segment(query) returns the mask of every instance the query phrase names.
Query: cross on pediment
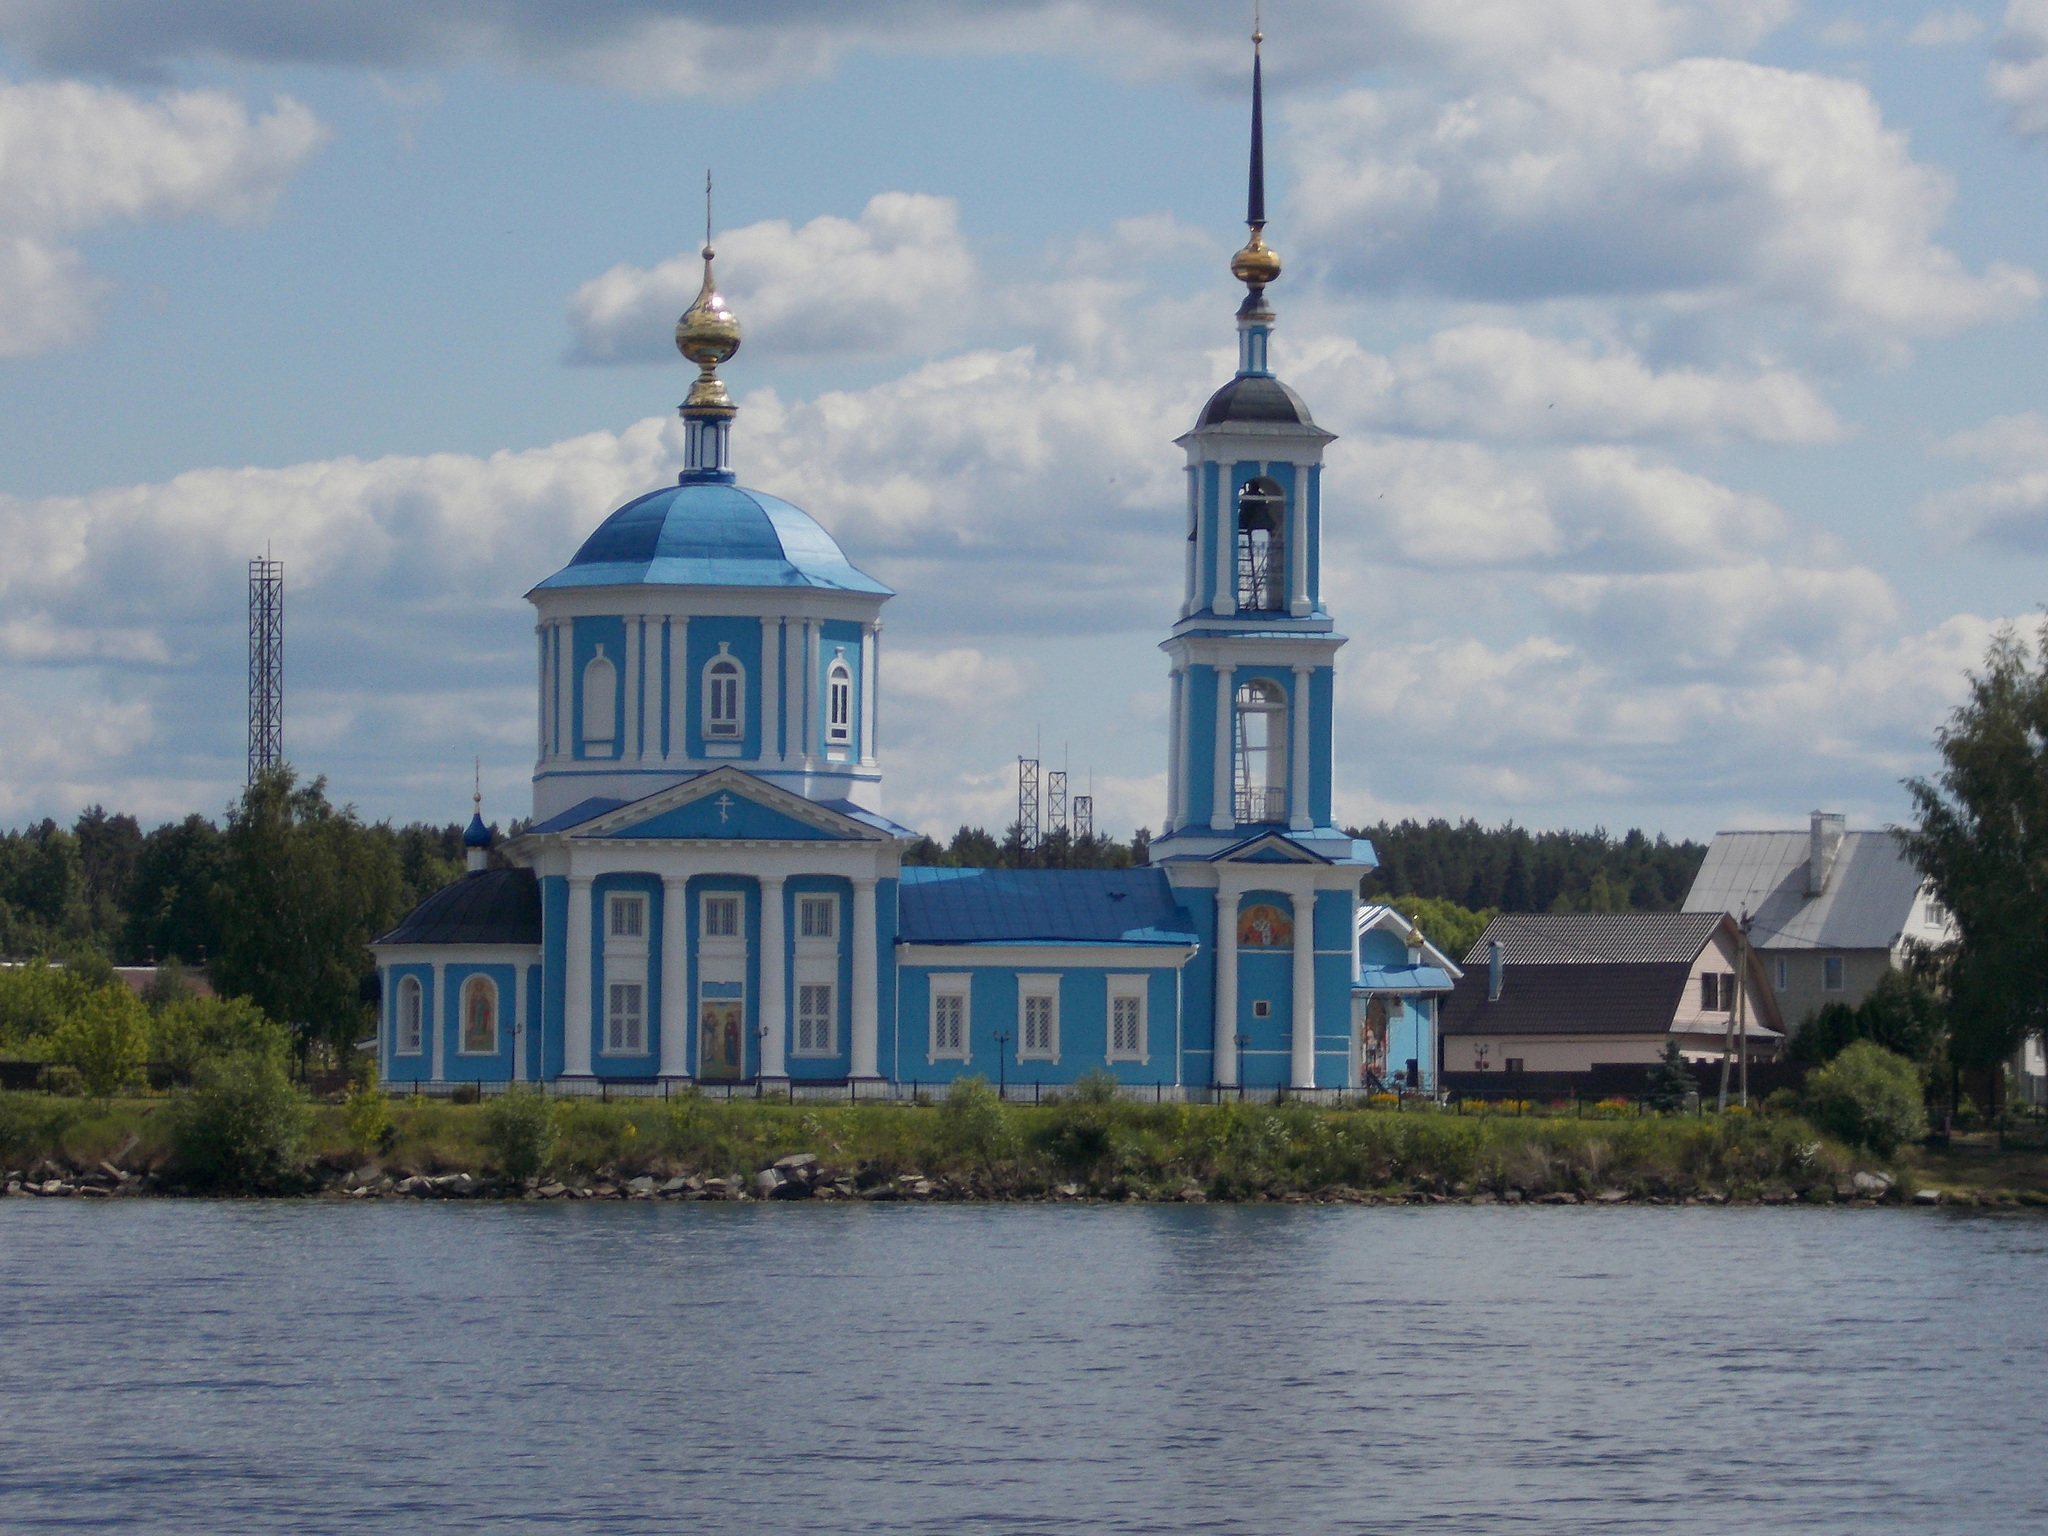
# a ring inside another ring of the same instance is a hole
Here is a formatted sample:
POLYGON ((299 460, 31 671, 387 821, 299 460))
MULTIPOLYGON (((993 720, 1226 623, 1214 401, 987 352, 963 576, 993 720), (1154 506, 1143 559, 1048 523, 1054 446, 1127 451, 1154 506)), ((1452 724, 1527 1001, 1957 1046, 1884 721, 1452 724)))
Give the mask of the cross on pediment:
POLYGON ((733 797, 728 793, 721 793, 713 803, 718 807, 720 824, 729 823, 731 810, 735 802, 733 797))

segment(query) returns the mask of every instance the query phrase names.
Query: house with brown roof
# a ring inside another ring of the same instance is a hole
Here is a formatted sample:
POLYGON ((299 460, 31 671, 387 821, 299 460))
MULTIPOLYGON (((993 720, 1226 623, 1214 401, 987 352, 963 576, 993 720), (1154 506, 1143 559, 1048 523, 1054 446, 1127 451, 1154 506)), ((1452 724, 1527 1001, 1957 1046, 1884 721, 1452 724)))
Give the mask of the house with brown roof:
POLYGON ((1752 950, 1743 963, 1741 936, 1735 922, 1724 913, 1504 914, 1494 919, 1467 955, 1464 972, 1441 1007, 1440 1046, 1443 1087, 1452 1092, 1499 1088, 1519 1074, 1590 1074, 1607 1067, 1643 1068, 1658 1062, 1674 1039, 1689 1062, 1720 1061, 1742 989, 1745 1021, 1737 1047, 1753 1062, 1775 1061, 1783 1041, 1783 1021, 1762 967, 1752 950))

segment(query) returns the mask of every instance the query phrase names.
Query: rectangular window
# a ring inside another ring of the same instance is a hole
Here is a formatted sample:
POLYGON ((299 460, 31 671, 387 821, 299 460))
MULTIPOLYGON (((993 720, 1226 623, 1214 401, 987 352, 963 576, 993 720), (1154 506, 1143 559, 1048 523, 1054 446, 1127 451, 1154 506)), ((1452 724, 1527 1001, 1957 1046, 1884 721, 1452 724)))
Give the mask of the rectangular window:
POLYGON ((1925 921, 1927 925, 1939 928, 1946 925, 1948 918, 1944 904, 1930 898, 1925 905, 1925 921))
POLYGON ((836 933, 837 898, 807 896, 799 899, 799 936, 808 939, 832 939, 836 933))
POLYGON ((706 896, 702 902, 703 934, 707 937, 737 937, 739 933, 739 917, 740 899, 735 896, 706 896))
POLYGON ((802 1055, 831 1055, 836 1049, 833 1002, 834 988, 831 984, 806 983, 799 986, 799 1002, 797 1026, 796 1053, 802 1055))
POLYGON ((1271 1004, 1269 1000, 1255 1000, 1253 1004, 1253 1017, 1261 1019, 1271 1017, 1271 1004))
POLYGON ((1787 990, 1789 982, 1789 970, 1787 958, 1780 957, 1775 960, 1775 985, 1777 990, 1782 991, 1787 990))
POLYGON ((610 983, 607 1034, 607 1052, 617 1054, 637 1054, 645 1051, 643 988, 640 983, 610 983))
POLYGON ((828 744, 843 745, 851 742, 851 673, 844 662, 835 662, 828 677, 828 744))
POLYGON ((1505 1058, 1504 1064, 1506 1073, 1513 1075, 1522 1073, 1524 1069, 1524 1058, 1505 1058))
POLYGON ((1841 991, 1845 989, 1844 960, 1839 956, 1826 956, 1823 961, 1823 985, 1825 991, 1841 991))
POLYGON ((1142 977, 1112 977, 1109 981, 1109 1020, 1108 1057, 1114 1061, 1145 1061, 1148 1055, 1146 1008, 1146 980, 1142 977))
POLYGON ((645 899, 636 895, 619 895, 609 898, 609 931, 611 937, 638 939, 645 937, 645 899))
POLYGON ((930 1055, 932 1059, 968 1060, 967 1042, 969 1022, 968 995, 965 977, 939 983, 936 979, 931 997, 930 1028, 930 1055))
POLYGON ((1059 1055, 1058 976, 1019 976, 1018 1058, 1056 1061, 1059 1055))
POLYGON ((422 987, 417 979, 408 977, 401 982, 399 996, 398 1051, 403 1054, 420 1054, 423 1049, 423 1028, 422 987))

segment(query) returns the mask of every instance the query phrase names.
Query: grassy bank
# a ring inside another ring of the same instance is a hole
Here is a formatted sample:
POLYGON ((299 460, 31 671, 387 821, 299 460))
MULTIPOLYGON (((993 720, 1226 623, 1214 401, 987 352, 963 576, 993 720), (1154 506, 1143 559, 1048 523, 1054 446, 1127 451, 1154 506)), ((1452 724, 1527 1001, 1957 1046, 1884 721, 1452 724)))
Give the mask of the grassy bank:
MULTIPOLYGON (((1899 1178, 1895 1199, 1909 1193, 1922 1167, 1910 1158, 1892 1167, 1824 1140, 1803 1120, 1780 1115, 1555 1117, 1254 1105, 1189 1106, 1077 1101, 1025 1108, 969 1092, 937 1105, 802 1105, 704 1100, 528 1103, 530 1128, 507 1132, 491 1106, 398 1100, 374 1146, 356 1142, 342 1107, 313 1106, 304 1143, 276 1192, 396 1187, 399 1183, 467 1173, 460 1191, 624 1190, 633 1179, 679 1180, 674 1196, 753 1194, 760 1172, 789 1157, 814 1157, 780 1191, 843 1197, 1201 1199, 1841 1199, 1873 1196, 1858 1172, 1899 1178), (529 1181, 504 1177, 524 1156, 541 1171, 529 1181)), ((0 1095, 0 1171, 26 1182, 94 1179, 118 1189, 176 1190, 181 1185, 164 1100, 94 1102, 37 1095, 0 1095)), ((2048 1189, 2048 1176, 2021 1182, 2001 1164, 1999 1188, 2048 1189)), ((1944 1166, 1941 1185, 1959 1193, 1974 1187, 1944 1166)))

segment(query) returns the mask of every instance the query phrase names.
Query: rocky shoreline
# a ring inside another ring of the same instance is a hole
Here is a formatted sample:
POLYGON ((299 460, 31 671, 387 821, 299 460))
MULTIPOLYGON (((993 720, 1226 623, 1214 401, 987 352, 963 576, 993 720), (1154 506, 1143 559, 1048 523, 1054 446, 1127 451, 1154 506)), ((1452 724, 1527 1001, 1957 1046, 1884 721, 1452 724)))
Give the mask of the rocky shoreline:
MULTIPOLYGON (((1098 1187, 1072 1182, 1015 1188, 991 1179, 827 1166, 811 1153, 782 1157, 750 1175, 605 1176, 518 1182, 466 1172, 426 1174, 367 1165, 276 1192, 314 1199, 752 1201, 1211 1203, 1217 1197, 1192 1182, 1173 1190, 1144 1192, 1121 1185, 1098 1187)), ((1612 1187, 1580 1191, 1473 1190, 1456 1184, 1450 1190, 1359 1190, 1347 1186, 1251 1193, 1216 1203, 1388 1205, 1629 1205, 1690 1206, 1886 1205, 2014 1207, 2048 1205, 2048 1196, 2029 1191, 1984 1196, 1932 1189, 1909 1191, 1885 1174, 1864 1171, 1839 1185, 1771 1186, 1750 1190, 1704 1189, 1684 1194, 1662 1194, 1612 1187)), ((46 1159, 0 1176, 0 1197, 71 1198, 193 1197, 196 1193, 154 1171, 130 1171, 109 1160, 83 1168, 46 1159)))

